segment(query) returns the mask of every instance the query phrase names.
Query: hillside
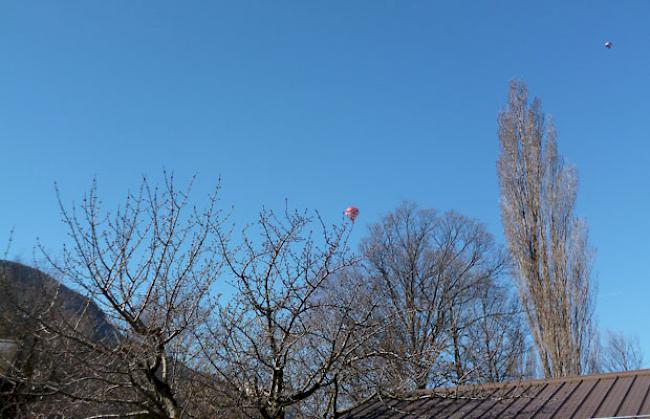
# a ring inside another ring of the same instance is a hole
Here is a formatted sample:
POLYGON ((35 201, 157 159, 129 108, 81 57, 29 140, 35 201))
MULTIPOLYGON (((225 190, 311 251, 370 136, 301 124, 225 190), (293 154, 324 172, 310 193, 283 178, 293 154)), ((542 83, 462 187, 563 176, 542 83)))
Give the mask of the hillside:
POLYGON ((85 325, 95 332, 93 336, 96 340, 116 340, 116 332, 109 322, 106 316, 96 304, 77 292, 65 286, 55 279, 39 270, 20 263, 8 261, 0 261, 0 338, 24 338, 34 325, 34 316, 49 308, 51 312, 69 319, 76 318, 81 311, 86 310, 84 317, 85 325), (50 307, 55 296, 56 300, 55 307, 50 307))

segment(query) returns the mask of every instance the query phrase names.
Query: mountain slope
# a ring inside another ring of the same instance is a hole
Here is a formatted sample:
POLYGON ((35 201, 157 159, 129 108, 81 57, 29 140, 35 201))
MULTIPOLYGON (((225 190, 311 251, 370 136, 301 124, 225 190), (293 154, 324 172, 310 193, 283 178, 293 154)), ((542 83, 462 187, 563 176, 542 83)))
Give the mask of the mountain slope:
POLYGON ((18 338, 28 332, 33 325, 34 321, 33 315, 38 315, 40 311, 48 309, 72 320, 78 317, 85 309, 85 326, 93 329, 93 338, 99 341, 107 339, 115 341, 117 335, 115 330, 97 304, 48 275, 37 269, 15 262, 0 260, 0 338, 18 338), (56 297, 56 307, 49 307, 54 297, 56 297))

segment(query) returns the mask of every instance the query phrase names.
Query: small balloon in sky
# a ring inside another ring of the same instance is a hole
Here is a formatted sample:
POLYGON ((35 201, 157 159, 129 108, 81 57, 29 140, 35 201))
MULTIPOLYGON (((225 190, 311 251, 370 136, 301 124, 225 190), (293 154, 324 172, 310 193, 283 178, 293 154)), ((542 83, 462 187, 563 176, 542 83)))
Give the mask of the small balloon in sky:
POLYGON ((345 209, 347 210, 344 211, 344 215, 354 223, 356 218, 360 212, 358 208, 352 206, 345 209))
POLYGON ((606 47, 604 48, 611 49, 613 47, 613 43, 609 41, 606 41, 604 45, 606 47))

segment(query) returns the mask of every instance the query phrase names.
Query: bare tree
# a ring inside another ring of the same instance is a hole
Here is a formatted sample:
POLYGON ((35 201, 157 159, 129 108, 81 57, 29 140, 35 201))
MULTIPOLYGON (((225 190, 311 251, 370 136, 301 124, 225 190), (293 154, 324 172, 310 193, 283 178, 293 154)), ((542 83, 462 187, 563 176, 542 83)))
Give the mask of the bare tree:
POLYGON ((494 350, 500 351, 499 357, 512 348, 508 356, 514 358, 520 350, 521 339, 516 333, 506 338, 502 330, 492 330, 503 325, 516 324, 505 320, 508 315, 517 316, 516 310, 510 314, 511 307, 495 305, 492 299, 496 297, 494 287, 507 265, 506 253, 495 245, 491 236, 481 224, 455 213, 437 214, 434 210, 418 209, 414 204, 405 203, 384 218, 382 222, 371 226, 370 235, 362 244, 368 276, 378 300, 374 318, 385 328, 371 343, 382 360, 373 365, 379 372, 380 387, 397 390, 421 389, 444 384, 480 380, 479 370, 500 369, 490 377, 504 377, 509 375, 501 368, 514 369, 495 358, 494 350), (481 329, 481 322, 490 330, 481 329), (475 352, 472 360, 468 353, 475 352))
POLYGON ((195 393, 201 391, 193 385, 193 368, 198 361, 199 349, 191 339, 195 330, 202 325, 211 309, 208 303, 209 293, 220 272, 219 259, 210 246, 210 230, 217 221, 216 191, 203 211, 189 205, 189 189, 177 190, 172 176, 166 176, 163 189, 152 187, 145 178, 136 194, 129 193, 123 206, 113 213, 103 211, 95 185, 84 198, 79 211, 73 207, 70 211, 61 203, 62 215, 73 245, 65 247, 62 262, 51 261, 64 278, 88 296, 86 304, 71 314, 57 314, 67 304, 60 292, 56 293, 47 310, 39 315, 42 338, 49 341, 48 350, 58 359, 55 373, 46 383, 53 393, 66 396, 70 405, 77 405, 88 417, 129 417, 143 415, 164 418, 177 418, 198 413, 195 393), (99 327, 93 316, 99 316, 95 301, 107 317, 104 327, 99 327))
POLYGON ((638 338, 625 335, 625 333, 608 330, 605 335, 605 340, 600 352, 600 360, 599 365, 601 369, 606 372, 616 372, 640 369, 643 364, 643 355, 638 338))
POLYGON ((507 109, 499 114, 498 129, 501 151, 498 163, 498 174, 501 192, 501 212, 505 234, 515 265, 521 301, 526 310, 529 327, 536 345, 545 377, 554 377, 581 373, 589 354, 593 331, 592 320, 594 288, 591 281, 591 268, 592 250, 588 243, 587 224, 573 215, 578 183, 577 174, 573 168, 565 165, 557 150, 555 130, 542 111, 541 103, 537 98, 529 104, 527 88, 523 82, 511 82, 507 109))
POLYGON ((347 240, 349 231, 346 225, 327 227, 318 216, 314 219, 306 213, 287 212, 280 218, 270 211, 262 210, 258 222, 244 230, 241 245, 233 244, 230 233, 217 229, 222 255, 234 278, 233 283, 236 292, 231 301, 216 314, 211 327, 198 337, 213 371, 222 384, 214 387, 218 398, 228 400, 231 415, 268 418, 283 418, 286 414, 304 411, 306 404, 313 404, 316 397, 325 395, 326 402, 317 405, 322 417, 337 410, 336 391, 330 392, 329 387, 336 387, 338 377, 354 359, 369 313, 357 309, 354 290, 333 301, 327 295, 336 284, 333 276, 356 263, 349 255, 347 240), (311 229, 315 221, 321 234, 314 237, 311 229))
POLYGON ((476 290, 476 299, 459 310, 464 319, 460 322, 455 321, 451 329, 453 347, 455 376, 453 378, 453 383, 495 383, 532 376, 526 364, 529 352, 527 335, 520 306, 508 285, 496 281, 476 290), (459 324, 464 326, 459 328, 459 324))

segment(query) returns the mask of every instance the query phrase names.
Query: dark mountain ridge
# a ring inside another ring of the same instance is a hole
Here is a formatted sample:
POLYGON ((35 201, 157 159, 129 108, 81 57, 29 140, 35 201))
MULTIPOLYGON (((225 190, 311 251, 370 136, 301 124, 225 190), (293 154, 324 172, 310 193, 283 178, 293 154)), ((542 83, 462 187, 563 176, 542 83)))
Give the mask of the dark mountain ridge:
POLYGON ((115 341, 117 337, 116 329, 110 324, 106 315, 95 302, 68 287, 40 270, 12 261, 0 260, 0 337, 5 339, 18 338, 28 331, 29 327, 28 323, 32 324, 34 320, 33 316, 38 315, 38 311, 47 309, 49 305, 56 304, 52 308, 67 318, 73 319, 77 317, 85 310, 84 317, 86 324, 93 332, 93 339, 115 341))

